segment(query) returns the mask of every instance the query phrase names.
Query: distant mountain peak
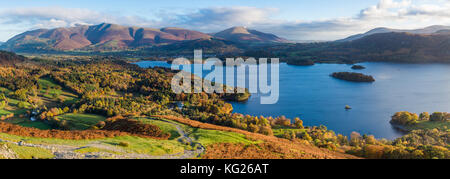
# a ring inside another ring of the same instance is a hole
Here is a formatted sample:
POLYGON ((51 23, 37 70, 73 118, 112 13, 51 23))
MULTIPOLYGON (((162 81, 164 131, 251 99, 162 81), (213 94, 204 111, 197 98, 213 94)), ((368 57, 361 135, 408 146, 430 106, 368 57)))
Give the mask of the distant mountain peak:
POLYGON ((1 46, 2 49, 19 52, 38 51, 71 51, 75 50, 92 51, 106 51, 134 49, 171 44, 179 42, 195 40, 207 40, 213 38, 222 39, 228 41, 240 43, 254 43, 258 44, 271 43, 287 43, 288 41, 273 34, 265 33, 254 30, 247 29, 246 27, 240 26, 230 28, 215 34, 206 34, 201 32, 175 27, 167 27, 159 29, 143 27, 125 26, 109 23, 102 23, 95 25, 78 25, 73 27, 48 29, 41 29, 25 32, 15 36, 1 46))
POLYGON ((186 40, 207 39, 212 37, 210 35, 196 31, 178 28, 165 28, 159 29, 136 27, 131 27, 108 23, 102 23, 97 25, 84 25, 66 28, 45 29, 41 29, 25 32, 12 38, 2 45, 2 48, 13 51, 22 51, 39 49, 40 50, 116 50, 143 47, 177 42, 186 40))
POLYGON ((285 43, 290 42, 285 39, 279 37, 273 34, 265 33, 254 30, 252 30, 242 26, 236 26, 214 34, 215 37, 221 38, 227 40, 236 42, 253 43, 285 43))
POLYGON ((369 31, 365 33, 361 34, 354 35, 338 41, 339 42, 353 41, 364 37, 367 36, 380 33, 399 32, 403 32, 413 34, 432 34, 442 30, 450 30, 450 26, 436 25, 432 25, 434 26, 429 26, 424 28, 418 29, 409 30, 399 29, 393 29, 382 27, 376 28, 369 31))
POLYGON ((237 27, 233 27, 229 29, 228 30, 232 31, 229 33, 236 34, 251 34, 246 27, 240 26, 235 26, 237 27))

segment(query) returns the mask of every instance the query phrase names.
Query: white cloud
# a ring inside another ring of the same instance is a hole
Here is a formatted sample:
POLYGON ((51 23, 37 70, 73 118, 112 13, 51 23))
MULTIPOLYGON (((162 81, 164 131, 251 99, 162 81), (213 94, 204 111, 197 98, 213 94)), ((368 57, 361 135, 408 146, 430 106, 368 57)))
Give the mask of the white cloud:
POLYGON ((221 7, 219 8, 207 8, 201 9, 196 12, 191 13, 187 14, 181 14, 175 15, 173 21, 168 23, 172 23, 176 25, 185 25, 202 29, 215 29, 219 27, 223 29, 224 27, 235 26, 251 26, 264 23, 268 21, 270 16, 271 15, 277 12, 277 9, 271 8, 265 8, 243 7, 221 7))
POLYGON ((54 7, 38 7, 34 8, 21 8, 5 10, 0 12, 0 19, 3 19, 3 24, 31 24, 32 28, 48 28, 61 27, 74 26, 78 24, 96 24, 104 22, 115 23, 127 25, 151 25, 154 21, 139 17, 135 16, 119 16, 90 10, 86 9, 72 8, 54 7))

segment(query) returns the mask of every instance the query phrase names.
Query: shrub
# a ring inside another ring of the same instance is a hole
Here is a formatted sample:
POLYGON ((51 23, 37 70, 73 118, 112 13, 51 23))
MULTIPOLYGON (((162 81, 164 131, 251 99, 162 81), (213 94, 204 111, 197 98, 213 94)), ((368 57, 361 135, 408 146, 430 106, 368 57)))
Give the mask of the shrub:
POLYGON ((121 141, 119 144, 119 146, 126 147, 130 146, 129 145, 129 143, 127 142, 121 141))
MULTIPOLYGON (((125 132, 133 134, 145 136, 152 137, 167 139, 171 136, 167 133, 163 133, 163 132, 158 126, 149 124, 145 124, 138 121, 136 120, 128 119, 118 116, 120 117, 115 117, 107 119, 103 128, 103 130, 118 131, 125 132)), ((104 124, 99 124, 95 126, 100 126, 104 124)))
POLYGON ((421 121, 429 121, 430 119, 430 114, 428 112, 424 112, 420 114, 419 119, 421 121))
POLYGON ((444 121, 448 120, 448 115, 447 113, 439 112, 434 112, 430 117, 430 121, 444 121))
POLYGON ((17 107, 22 109, 26 107, 26 106, 25 102, 22 101, 18 103, 17 106, 17 107))
POLYGON ((408 112, 406 111, 402 111, 404 112, 398 112, 392 116, 392 121, 391 119, 390 123, 398 125, 411 125, 416 124, 419 118, 417 114, 408 112))

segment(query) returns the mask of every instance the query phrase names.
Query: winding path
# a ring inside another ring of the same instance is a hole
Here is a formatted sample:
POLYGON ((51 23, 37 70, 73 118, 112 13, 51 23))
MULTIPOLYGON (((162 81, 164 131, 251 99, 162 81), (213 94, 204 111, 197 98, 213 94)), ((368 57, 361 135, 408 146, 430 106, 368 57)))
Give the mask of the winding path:
POLYGON ((177 140, 182 143, 190 145, 196 149, 192 150, 185 150, 185 153, 182 158, 197 158, 206 150, 204 146, 199 143, 193 142, 195 141, 191 138, 189 136, 183 129, 180 125, 175 122, 162 120, 157 119, 153 119, 153 120, 157 120, 171 124, 175 126, 177 130, 177 131, 180 135, 180 136, 177 140))
MULTIPOLYGON (((133 153, 127 153, 127 151, 123 149, 102 143, 101 141, 95 141, 81 147, 77 146, 64 145, 50 144, 36 144, 26 143, 22 141, 16 142, 5 140, 0 139, 0 142, 13 144, 21 146, 34 147, 46 149, 50 151, 54 155, 54 159, 98 159, 102 158, 125 159, 187 159, 198 158, 205 151, 205 147, 200 144, 195 142, 183 129, 180 125, 174 122, 156 119, 151 120, 156 120, 171 124, 171 125, 175 126, 180 136, 176 140, 181 143, 185 145, 189 145, 194 149, 190 150, 185 149, 183 153, 168 154, 162 155, 153 155, 133 153), (93 152, 85 153, 75 152, 77 150, 91 147, 101 149, 113 152, 114 153, 102 152, 93 152)), ((8 149, 6 145, 2 145, 4 146, 0 146, 0 154, 5 158, 13 159, 18 157, 12 150, 8 149)))

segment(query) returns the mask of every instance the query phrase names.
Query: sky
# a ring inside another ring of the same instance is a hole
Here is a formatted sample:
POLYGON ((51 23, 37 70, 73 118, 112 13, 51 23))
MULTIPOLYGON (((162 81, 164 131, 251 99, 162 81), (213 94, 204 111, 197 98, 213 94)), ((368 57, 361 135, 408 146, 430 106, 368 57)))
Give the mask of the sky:
POLYGON ((41 28, 71 27, 81 24, 90 25, 99 24, 103 22, 131 26, 161 28, 166 27, 179 27, 209 33, 217 32, 235 26, 244 26, 248 28, 274 34, 290 40, 334 40, 341 39, 354 34, 362 33, 377 27, 384 27, 402 29, 412 29, 421 28, 432 25, 450 25, 450 0, 313 0, 192 0, 188 1, 184 0, 0 0, 0 41, 6 41, 15 35, 30 30, 41 28))

